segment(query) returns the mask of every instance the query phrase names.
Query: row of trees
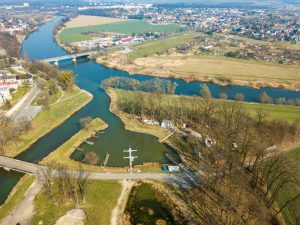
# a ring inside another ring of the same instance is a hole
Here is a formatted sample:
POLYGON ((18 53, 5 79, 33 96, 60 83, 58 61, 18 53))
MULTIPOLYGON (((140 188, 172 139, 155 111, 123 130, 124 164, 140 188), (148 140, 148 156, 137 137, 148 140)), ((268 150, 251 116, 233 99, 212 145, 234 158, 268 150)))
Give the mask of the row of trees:
POLYGON ((112 88, 117 88, 121 89, 139 91, 143 91, 155 93, 159 93, 174 94, 177 86, 176 82, 172 82, 168 80, 156 79, 141 81, 134 79, 123 77, 113 77, 108 79, 107 79, 102 82, 101 86, 103 89, 112 88))
POLYGON ((200 181, 194 189, 187 193, 183 197, 197 214, 202 224, 277 224, 276 215, 288 207, 293 210, 291 214, 295 221, 299 219, 299 210, 292 205, 299 204, 299 182, 293 165, 281 157, 269 158, 273 155, 265 149, 271 146, 280 146, 300 138, 300 123, 290 124, 284 121, 271 120, 263 110, 258 110, 255 117, 250 116, 239 101, 227 102, 217 102, 211 100, 205 86, 201 93, 207 97, 198 99, 186 97, 171 98, 164 95, 139 92, 133 95, 123 95, 119 97, 117 104, 120 110, 141 117, 146 117, 158 120, 169 119, 180 128, 184 124, 204 136, 208 136, 217 142, 210 148, 206 147, 201 139, 192 135, 186 136, 176 136, 171 139, 179 149, 185 164, 198 171, 196 180, 200 181), (286 191, 293 194, 283 196, 286 191), (275 204, 280 199, 280 203, 277 208, 275 204))
POLYGON ((39 177, 38 177, 40 181, 44 182, 44 186, 46 195, 54 202, 52 203, 58 204, 63 203, 69 200, 73 202, 77 206, 81 204, 81 203, 85 203, 85 196, 88 184, 89 173, 87 171, 80 167, 77 170, 73 171, 68 170, 68 168, 54 161, 49 163, 39 171, 39 177))

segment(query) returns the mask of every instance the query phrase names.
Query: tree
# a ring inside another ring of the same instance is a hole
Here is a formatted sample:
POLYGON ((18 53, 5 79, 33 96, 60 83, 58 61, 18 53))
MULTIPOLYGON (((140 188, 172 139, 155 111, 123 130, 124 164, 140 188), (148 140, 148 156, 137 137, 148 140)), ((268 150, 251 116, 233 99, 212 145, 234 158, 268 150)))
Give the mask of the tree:
POLYGON ((271 104, 273 101, 271 97, 267 95, 267 93, 266 92, 262 92, 260 96, 260 99, 261 103, 271 104))
POLYGON ((219 96, 221 98, 219 99, 224 99, 224 100, 228 99, 228 95, 226 93, 222 92, 221 92, 219 96))
POLYGON ((93 120, 92 117, 91 117, 87 116, 89 117, 84 117, 79 120, 80 125, 84 128, 87 129, 88 129, 88 126, 91 122, 93 120))
POLYGON ((85 155, 84 160, 83 158, 83 162, 91 165, 97 165, 99 160, 100 160, 99 156, 94 152, 87 152, 85 155))
POLYGON ((211 93, 209 88, 206 84, 202 84, 201 86, 200 84, 201 92, 200 90, 200 94, 203 98, 207 98, 207 99, 211 98, 211 93))
POLYGON ((75 77, 74 77, 72 72, 70 71, 62 71, 64 72, 60 72, 58 78, 59 83, 63 89, 69 91, 73 86, 75 82, 75 77))
POLYGON ((244 101, 244 94, 241 93, 237 93, 235 96, 235 100, 238 101, 244 101))

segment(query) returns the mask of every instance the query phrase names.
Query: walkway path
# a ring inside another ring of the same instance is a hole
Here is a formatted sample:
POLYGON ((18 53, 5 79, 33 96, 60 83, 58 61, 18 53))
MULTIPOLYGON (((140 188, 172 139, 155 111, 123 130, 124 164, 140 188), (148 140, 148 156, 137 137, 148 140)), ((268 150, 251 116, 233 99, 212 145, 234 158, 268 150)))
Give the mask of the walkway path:
POLYGON ((38 183, 36 180, 35 182, 29 189, 25 194, 24 199, 15 209, 14 211, 1 222, 1 225, 14 225, 18 223, 22 225, 31 225, 31 223, 34 213, 33 215, 34 209, 34 204, 33 202, 36 195, 38 194, 42 187, 42 183, 38 183))
POLYGON ((39 93, 40 91, 37 86, 33 86, 33 87, 18 103, 14 105, 14 107, 9 110, 6 114, 7 117, 13 122, 18 122, 26 120, 31 120, 41 109, 41 107, 39 106, 31 106, 31 103, 36 97, 39 93))
POLYGON ((122 220, 124 211, 126 207, 127 201, 131 192, 131 190, 134 185, 134 181, 122 180, 122 190, 117 202, 117 204, 113 210, 112 209, 111 221, 110 225, 124 225, 124 221, 122 220))

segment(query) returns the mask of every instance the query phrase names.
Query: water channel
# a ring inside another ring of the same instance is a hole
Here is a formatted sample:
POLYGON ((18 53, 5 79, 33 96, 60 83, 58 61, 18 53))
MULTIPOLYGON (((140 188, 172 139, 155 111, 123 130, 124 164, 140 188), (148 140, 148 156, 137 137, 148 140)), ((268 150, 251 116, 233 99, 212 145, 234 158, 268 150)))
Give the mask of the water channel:
MULTIPOLYGON (((80 130, 81 128, 78 122, 80 118, 88 116, 101 118, 110 126, 97 138, 93 138, 94 146, 89 146, 85 144, 81 146, 88 151, 94 151, 98 153, 102 161, 107 151, 110 155, 108 166, 124 166, 129 164, 123 157, 124 155, 123 150, 130 147, 138 150, 137 154, 138 158, 134 164, 140 164, 144 162, 157 162, 164 163, 168 162, 165 152, 177 156, 172 149, 166 145, 158 142, 156 137, 150 135, 133 132, 128 131, 124 129, 124 125, 121 120, 109 111, 110 99, 103 90, 99 88, 99 84, 105 79, 115 76, 130 77, 140 80, 154 79, 153 77, 140 75, 130 75, 126 72, 108 68, 99 64, 94 61, 85 61, 74 64, 66 62, 59 66, 61 69, 72 70, 76 77, 76 82, 79 87, 91 93, 94 97, 92 101, 72 116, 61 125, 40 139, 27 150, 15 158, 30 162, 38 162, 80 130)), ((69 54, 53 41, 52 34, 53 29, 56 24, 61 18, 57 17, 56 19, 42 26, 27 37, 22 46, 22 53, 27 52, 30 59, 43 59, 69 54)), ((300 92, 268 88, 255 89, 248 87, 234 85, 230 86, 222 86, 210 83, 208 85, 212 93, 213 97, 218 97, 221 92, 226 93, 230 99, 234 99, 235 93, 243 93, 246 101, 253 102, 258 102, 260 94, 264 91, 273 98, 283 97, 287 98, 300 98, 300 92)), ((0 169, 0 205, 4 201, 9 193, 22 175, 15 172, 6 172, 0 169)), ((189 83, 180 80, 168 79, 174 82, 175 80, 178 85, 175 93, 186 95, 199 95, 201 81, 189 83)), ((81 155, 78 152, 75 156, 80 160, 81 155)))

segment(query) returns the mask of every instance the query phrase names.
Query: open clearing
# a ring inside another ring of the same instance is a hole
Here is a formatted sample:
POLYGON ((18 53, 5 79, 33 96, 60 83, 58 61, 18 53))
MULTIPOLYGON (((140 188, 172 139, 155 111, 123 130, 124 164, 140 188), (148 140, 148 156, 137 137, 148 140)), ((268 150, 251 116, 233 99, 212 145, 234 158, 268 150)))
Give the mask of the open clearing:
POLYGON ((69 43, 87 40, 93 39, 92 35, 88 34, 88 32, 106 32, 122 34, 126 34, 130 35, 134 33, 161 32, 173 32, 181 30, 181 26, 176 24, 156 25, 150 24, 149 22, 138 20, 125 20, 127 21, 120 22, 108 23, 100 25, 90 26, 77 27, 65 29, 57 36, 59 40, 64 43, 69 43))
POLYGON ((80 15, 72 19, 65 24, 66 28, 66 29, 71 28, 89 26, 100 25, 109 23, 122 22, 126 21, 126 19, 114 18, 108 17, 92 16, 80 15))
POLYGON ((200 56, 164 56, 158 56, 143 58, 138 58, 133 62, 137 65, 144 68, 161 69, 159 70, 169 71, 182 77, 184 76, 189 77, 202 77, 207 80, 212 79, 226 80, 227 79, 244 82, 262 82, 262 83, 271 85, 273 84, 300 85, 300 66, 288 65, 283 65, 253 61, 248 60, 234 59, 222 57, 200 56))
MULTIPOLYGON (((85 224, 88 225, 97 225, 101 224, 106 225, 110 224, 111 215, 112 211, 116 204, 118 199, 121 192, 121 184, 116 181, 106 181, 90 180, 88 186, 86 193, 86 202, 79 207, 84 210, 86 215, 85 224)), ((41 224, 40 221, 43 221, 43 224, 55 224, 56 221, 67 212, 72 209, 76 207, 73 203, 69 201, 63 204, 58 205, 53 203, 53 202, 47 195, 45 188, 37 195, 34 203, 36 213, 32 222, 33 225, 41 224)))

